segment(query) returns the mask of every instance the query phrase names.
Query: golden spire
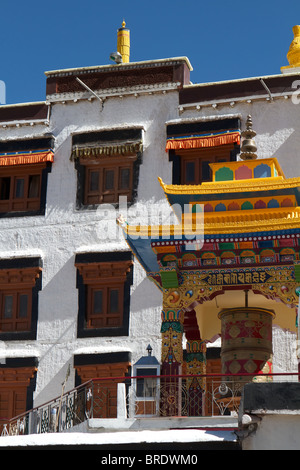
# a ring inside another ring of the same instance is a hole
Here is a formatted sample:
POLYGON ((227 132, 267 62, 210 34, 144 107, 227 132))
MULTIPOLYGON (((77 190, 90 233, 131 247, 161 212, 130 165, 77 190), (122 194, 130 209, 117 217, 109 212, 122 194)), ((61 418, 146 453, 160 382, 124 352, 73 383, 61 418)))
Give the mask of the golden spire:
POLYGON ((294 38, 290 46, 287 56, 290 65, 294 67, 299 67, 300 65, 300 26, 298 25, 297 25, 293 27, 294 38))
POLYGON ((251 115, 248 115, 246 125, 246 130, 241 133, 241 136, 244 138, 242 143, 241 150, 240 158, 243 160, 253 160, 257 159, 257 153, 256 155, 257 148, 254 139, 255 135, 256 137, 256 133, 252 128, 252 120, 251 115))
POLYGON ((117 50, 122 56, 122 63, 127 63, 129 62, 130 54, 130 30, 126 28, 126 24, 125 20, 123 20, 122 25, 122 27, 118 29, 117 42, 117 50))
POLYGON ((290 65, 288 66, 282 67, 281 70, 284 73, 291 73, 293 72, 293 68, 300 67, 300 26, 298 25, 297 25, 293 27, 294 38, 290 46, 289 50, 287 54, 287 58, 290 65))

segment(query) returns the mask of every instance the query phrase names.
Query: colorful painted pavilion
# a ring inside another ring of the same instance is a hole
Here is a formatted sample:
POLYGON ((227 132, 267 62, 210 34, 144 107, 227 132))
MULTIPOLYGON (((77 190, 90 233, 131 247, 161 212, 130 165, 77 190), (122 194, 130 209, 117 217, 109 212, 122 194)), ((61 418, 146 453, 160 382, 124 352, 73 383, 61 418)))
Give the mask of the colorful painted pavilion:
POLYGON ((166 226, 131 226, 121 222, 127 241, 137 260, 141 263, 147 274, 162 292, 163 298, 161 331, 162 337, 161 375, 196 374, 206 373, 206 345, 220 335, 222 340, 221 357, 223 374, 249 373, 254 375, 272 372, 272 325, 274 320, 281 327, 296 332, 298 297, 297 271, 299 262, 300 236, 300 177, 286 179, 276 158, 257 159, 251 117, 248 117, 247 128, 242 134, 244 138, 239 161, 211 163, 212 181, 196 185, 167 185, 160 180, 163 191, 179 219, 178 224, 166 226), (187 354, 183 355, 182 337, 185 332, 187 354))

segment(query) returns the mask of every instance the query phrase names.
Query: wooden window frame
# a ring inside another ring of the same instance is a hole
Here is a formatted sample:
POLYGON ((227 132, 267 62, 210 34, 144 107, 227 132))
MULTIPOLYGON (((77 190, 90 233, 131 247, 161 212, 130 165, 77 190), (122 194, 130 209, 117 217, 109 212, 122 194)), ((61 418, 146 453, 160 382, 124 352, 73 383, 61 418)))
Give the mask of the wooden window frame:
MULTIPOLYGON (((111 261, 106 261, 82 263, 75 262, 78 272, 77 284, 79 297, 78 322, 78 337, 107 336, 127 336, 129 332, 130 289, 132 282, 132 273, 133 263, 126 253, 123 260, 116 260, 117 252, 111 261), (110 298, 109 293, 113 290, 118 290, 118 308, 115 312, 110 311, 110 298), (102 312, 96 312, 94 306, 94 295, 96 291, 102 291, 102 312)), ((112 254, 98 254, 106 258, 112 254)))
POLYGON ((209 172, 209 178, 203 178, 203 172, 202 163, 205 162, 209 163, 222 162, 228 162, 232 160, 231 153, 234 149, 234 144, 228 144, 220 146, 209 148, 192 149, 188 150, 182 150, 176 154, 180 159, 180 164, 181 168, 180 175, 180 184, 185 185, 197 185, 203 182, 211 181, 211 169, 209 172), (187 171, 186 169, 187 163, 194 163, 195 166, 194 179, 193 181, 187 181, 187 171))
POLYGON ((5 333, 9 332, 30 331, 31 325, 32 296, 32 289, 24 289, 12 290, 8 290, 0 291, 0 331, 5 333), (20 317, 20 297, 23 295, 27 295, 27 305, 26 307, 27 313, 26 317, 20 317), (12 304, 12 313, 11 317, 7 318, 5 316, 5 301, 8 296, 11 296, 13 301, 12 304))
POLYGON ((75 386, 85 383, 92 379, 97 379, 106 378, 105 382, 98 382, 103 385, 100 387, 95 387, 94 394, 94 401, 101 400, 102 406, 100 407, 94 408, 94 417, 99 418, 117 418, 117 383, 120 382, 120 378, 124 376, 124 382, 129 372, 131 365, 131 352, 114 352, 112 353, 74 355, 74 367, 76 371, 75 378, 75 386), (114 380, 115 377, 119 377, 118 381, 114 380), (106 380, 109 376, 112 380, 106 380))
POLYGON ((35 357, 18 358, 6 358, 5 363, 0 364, 0 435, 2 430, 1 424, 7 423, 7 419, 11 419, 23 413, 27 410, 33 409, 33 394, 36 387, 36 375, 38 363, 38 359, 35 357))
MULTIPOLYGON (((42 271, 41 267, 37 266, 17 268, 1 267, 0 272, 0 340, 8 341, 13 340, 17 340, 36 339, 38 307, 38 292, 41 287, 41 275, 42 271), (22 295, 27 295, 27 316, 22 318, 20 315, 20 299, 22 295), (8 296, 12 296, 11 316, 5 318, 5 300, 8 296)), ((25 259, 21 259, 14 262, 26 263, 25 259)))
POLYGON ((115 327, 120 328, 123 324, 123 313, 124 291, 124 283, 114 283, 116 284, 100 283, 102 284, 90 285, 87 286, 87 297, 86 320, 86 328, 104 328, 115 327), (94 306, 94 294, 99 291, 103 292, 102 303, 103 311, 100 313, 96 313, 94 306), (111 312, 110 307, 110 292, 114 290, 118 291, 118 308, 116 312, 111 312))
POLYGON ((236 161, 240 149, 240 145, 236 144, 228 144, 215 147, 192 149, 169 150, 169 161, 172 162, 172 184, 179 185, 193 185, 208 181, 212 181, 211 174, 211 170, 209 170, 210 176, 208 180, 208 178, 204 181, 200 172, 200 162, 206 161, 210 163, 213 163, 220 160, 231 161, 236 161), (184 166, 187 161, 194 162, 198 167, 198 173, 196 169, 198 177, 194 179, 194 181, 190 183, 186 182, 186 171, 184 166), (218 155, 215 154, 217 150, 218 155))
POLYGON ((131 155, 133 156, 114 157, 96 160, 92 162, 80 158, 80 163, 85 169, 83 200, 84 205, 114 204, 119 202, 119 197, 122 196, 127 197, 127 202, 132 202, 133 195, 134 165, 137 159, 137 155, 131 155), (128 188, 122 188, 120 183, 121 181, 121 170, 129 170, 129 181, 128 188), (90 178, 92 172, 98 172, 98 188, 94 190, 90 189, 90 178), (114 173, 114 184, 112 188, 105 188, 106 175, 109 171, 114 173))
POLYGON ((45 214, 47 182, 47 173, 51 171, 51 163, 37 163, 37 164, 6 166, 0 167, 0 217, 31 215, 42 215, 45 214), (38 176, 39 179, 34 190, 35 194, 30 195, 30 178, 38 176), (17 180, 23 180, 23 195, 20 197, 17 196, 17 180), (9 194, 2 194, 5 193, 4 180, 8 183, 8 190, 9 194))

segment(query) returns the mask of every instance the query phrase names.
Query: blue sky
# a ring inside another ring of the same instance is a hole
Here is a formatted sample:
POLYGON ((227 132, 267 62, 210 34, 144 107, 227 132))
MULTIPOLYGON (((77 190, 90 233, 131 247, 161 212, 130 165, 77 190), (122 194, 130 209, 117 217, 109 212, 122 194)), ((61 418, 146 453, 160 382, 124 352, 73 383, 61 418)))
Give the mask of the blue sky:
POLYGON ((286 54, 293 38, 292 27, 300 22, 300 0, 253 0, 249 2, 233 0, 187 0, 152 0, 148 2, 133 0, 53 0, 46 2, 39 0, 1 0, 0 9, 1 26, 0 31, 1 50, 0 77, 6 84, 6 103, 13 103, 44 100, 46 81, 44 71, 64 68, 110 64, 109 53, 116 50, 117 32, 124 18, 131 33, 131 61, 138 61, 180 56, 188 56, 194 69, 191 76, 192 83, 207 82, 280 73, 280 67, 287 64, 286 54))

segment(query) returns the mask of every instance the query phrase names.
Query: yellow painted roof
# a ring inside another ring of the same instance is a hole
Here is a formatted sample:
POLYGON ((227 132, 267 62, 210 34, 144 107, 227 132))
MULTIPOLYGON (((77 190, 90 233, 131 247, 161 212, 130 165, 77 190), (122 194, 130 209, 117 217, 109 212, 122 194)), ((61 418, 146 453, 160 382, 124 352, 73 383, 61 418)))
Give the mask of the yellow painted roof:
MULTIPOLYGON (((240 233, 276 230, 286 230, 299 228, 300 224, 300 207, 283 207, 285 208, 265 209, 260 209, 248 211, 243 210, 239 211, 211 212, 204 214, 204 227, 201 223, 201 214, 197 224, 197 233, 199 233, 199 229, 203 228, 204 235, 213 234, 240 233)), ((174 225, 125 226, 124 230, 129 236, 148 237, 163 237, 181 235, 190 235, 194 233, 196 228, 195 220, 196 214, 184 214, 182 224, 174 225)))
POLYGON ((199 185, 179 185, 165 184, 159 177, 159 181, 165 193, 170 194, 192 194, 196 195, 211 194, 220 194, 238 192, 236 193, 243 191, 252 192, 274 190, 278 190, 286 188, 295 188, 300 186, 300 177, 286 179, 281 176, 277 176, 279 177, 267 178, 252 179, 212 182, 204 182, 199 185))

